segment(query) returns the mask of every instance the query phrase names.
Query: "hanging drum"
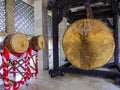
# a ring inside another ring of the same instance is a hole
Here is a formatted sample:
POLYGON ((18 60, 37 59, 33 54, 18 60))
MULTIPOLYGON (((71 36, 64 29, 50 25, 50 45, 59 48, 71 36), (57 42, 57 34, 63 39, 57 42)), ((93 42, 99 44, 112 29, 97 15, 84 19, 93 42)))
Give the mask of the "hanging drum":
POLYGON ((34 50, 40 50, 45 48, 45 40, 43 36, 41 35, 37 35, 39 36, 35 36, 30 39, 29 43, 29 47, 33 49, 34 50))
POLYGON ((66 31, 63 37, 63 49, 66 56, 66 57, 71 64, 81 69, 85 70, 89 70, 94 69, 98 67, 100 67, 104 65, 110 61, 113 56, 115 44, 114 43, 114 39, 112 34, 107 26, 101 21, 93 19, 81 19, 72 24, 66 31))
POLYGON ((26 35, 18 33, 10 35, 8 35, 4 40, 4 47, 7 47, 8 48, 10 52, 15 53, 22 53, 26 51, 28 49, 29 43, 27 39, 26 35))

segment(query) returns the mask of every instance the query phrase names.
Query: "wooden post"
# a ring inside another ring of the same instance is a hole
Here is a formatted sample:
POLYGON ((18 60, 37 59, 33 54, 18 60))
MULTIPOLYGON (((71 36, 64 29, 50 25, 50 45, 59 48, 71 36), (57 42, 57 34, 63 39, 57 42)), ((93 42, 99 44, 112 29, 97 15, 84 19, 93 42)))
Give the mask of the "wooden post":
POLYGON ((44 59, 43 66, 44 64, 43 68, 45 69, 49 69, 49 65, 48 52, 48 33, 47 26, 48 28, 47 21, 47 15, 48 17, 47 10, 47 1, 49 0, 41 0, 42 2, 42 6, 41 4, 42 8, 42 24, 43 30, 42 28, 43 32, 42 33, 45 38, 46 43, 46 47, 43 51, 43 61, 44 59))
POLYGON ((16 1, 12 0, 6 0, 6 29, 8 34, 10 34, 14 33, 14 2, 16 1))

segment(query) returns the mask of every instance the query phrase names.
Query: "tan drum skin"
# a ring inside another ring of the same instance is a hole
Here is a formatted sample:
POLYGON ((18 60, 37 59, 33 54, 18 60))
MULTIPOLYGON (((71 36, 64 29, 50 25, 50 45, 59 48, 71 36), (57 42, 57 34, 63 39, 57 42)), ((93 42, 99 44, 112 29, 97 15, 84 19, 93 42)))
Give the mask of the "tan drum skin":
POLYGON ((82 19, 75 22, 68 28, 64 34, 62 43, 63 45, 63 49, 66 56, 66 57, 71 64, 78 68, 85 70, 89 70, 94 69, 98 67, 100 67, 104 65, 110 61, 113 56, 115 45, 113 36, 108 27, 105 23, 99 20, 93 19, 82 19))

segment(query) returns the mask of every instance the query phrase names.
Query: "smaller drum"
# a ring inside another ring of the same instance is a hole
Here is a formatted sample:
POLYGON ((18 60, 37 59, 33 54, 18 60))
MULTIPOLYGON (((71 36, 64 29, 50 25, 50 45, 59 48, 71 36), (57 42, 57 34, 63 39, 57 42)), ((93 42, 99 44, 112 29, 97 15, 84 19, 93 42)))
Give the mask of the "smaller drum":
POLYGON ((8 48, 10 52, 15 53, 21 53, 25 52, 28 48, 29 47, 29 43, 27 39, 26 35, 18 33, 14 33, 16 34, 9 35, 5 38, 3 44, 4 42, 4 47, 7 47, 8 48))
POLYGON ((36 36, 32 37, 29 41, 29 47, 33 49, 34 50, 40 50, 45 48, 45 40, 43 36, 41 35, 36 36))

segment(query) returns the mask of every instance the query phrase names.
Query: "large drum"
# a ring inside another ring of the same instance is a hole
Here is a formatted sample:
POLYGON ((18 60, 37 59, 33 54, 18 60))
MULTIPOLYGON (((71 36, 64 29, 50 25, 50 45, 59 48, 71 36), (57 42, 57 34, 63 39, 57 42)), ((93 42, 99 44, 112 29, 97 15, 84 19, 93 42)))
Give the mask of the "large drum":
POLYGON ((114 39, 112 34, 109 29, 106 25, 106 24, 99 20, 91 19, 81 19, 72 24, 66 31, 63 37, 63 49, 66 56, 66 57, 70 63, 79 68, 85 70, 89 70, 94 69, 98 67, 100 67, 104 65, 110 61, 113 56, 115 44, 114 43, 114 39))
POLYGON ((26 51, 28 49, 29 43, 27 39, 26 35, 18 33, 10 35, 8 35, 4 40, 4 47, 7 47, 8 48, 10 52, 15 53, 22 53, 26 51))
POLYGON ((36 36, 32 37, 29 41, 29 47, 33 49, 34 50, 40 50, 45 48, 45 40, 43 36, 41 35, 36 36))

